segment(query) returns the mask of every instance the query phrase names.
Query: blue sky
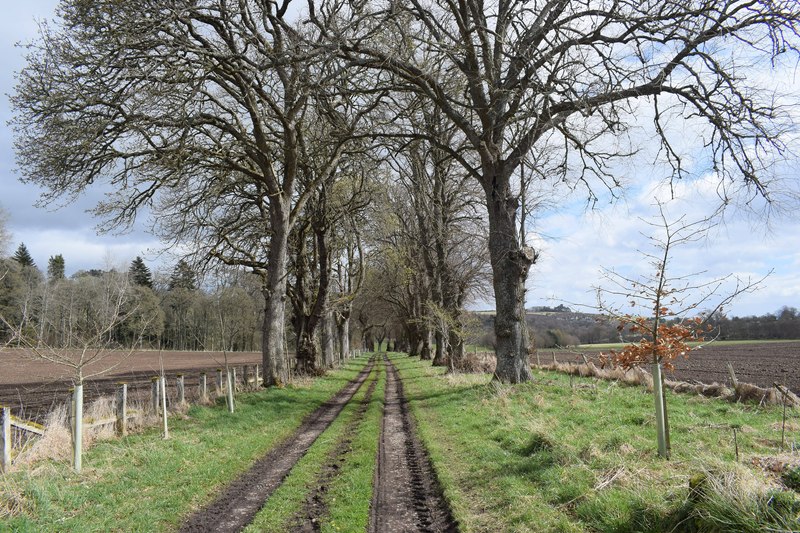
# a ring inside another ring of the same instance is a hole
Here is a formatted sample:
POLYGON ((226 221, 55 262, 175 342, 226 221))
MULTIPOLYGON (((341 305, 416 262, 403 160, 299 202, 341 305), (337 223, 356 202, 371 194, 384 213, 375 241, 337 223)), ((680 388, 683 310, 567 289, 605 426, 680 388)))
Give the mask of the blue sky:
MULTIPOLYGON (((541 251, 541 257, 529 276, 528 305, 553 305, 561 302, 591 304, 595 301, 593 287, 599 283, 599 267, 613 268, 630 275, 647 268, 637 250, 646 249, 646 243, 640 232, 649 230, 638 218, 649 218, 656 214, 652 200, 668 196, 653 179, 663 171, 651 167, 651 154, 629 163, 627 168, 628 186, 622 199, 588 210, 578 196, 559 195, 554 201, 559 207, 540 214, 532 225, 531 243, 541 251)), ((95 228, 97 222, 86 210, 92 207, 102 193, 94 192, 73 204, 54 211, 34 208, 39 192, 35 187, 19 183, 15 170, 11 132, 5 124, 11 118, 6 96, 0 102, 0 204, 9 216, 8 226, 13 235, 11 251, 21 242, 25 243, 40 267, 46 267, 48 257, 60 253, 65 257, 68 273, 81 269, 102 268, 109 263, 125 266, 138 254, 158 265, 158 243, 139 227, 124 235, 96 235, 95 228)), ((709 275, 717 276, 734 273, 742 277, 758 278, 774 269, 759 292, 742 296, 728 311, 733 315, 772 313, 784 305, 800 307, 800 217, 791 212, 766 224, 763 219, 749 218, 732 210, 706 240, 678 251, 675 257, 676 272, 708 271, 709 275)), ((13 91, 14 73, 24 65, 23 50, 13 45, 35 37, 37 26, 34 20, 53 17, 57 0, 30 0, 9 3, 0 22, 0 88, 5 95, 13 91)), ((670 209, 676 213, 687 213, 690 219, 705 217, 718 205, 714 176, 701 174, 696 183, 680 185, 670 209)), ((776 76, 779 84, 800 89, 795 68, 789 68, 775 74, 755 70, 753 76, 776 76)), ((798 183, 796 164, 782 171, 789 181, 798 183)), ((487 307, 487 302, 474 302, 474 307, 487 307)))

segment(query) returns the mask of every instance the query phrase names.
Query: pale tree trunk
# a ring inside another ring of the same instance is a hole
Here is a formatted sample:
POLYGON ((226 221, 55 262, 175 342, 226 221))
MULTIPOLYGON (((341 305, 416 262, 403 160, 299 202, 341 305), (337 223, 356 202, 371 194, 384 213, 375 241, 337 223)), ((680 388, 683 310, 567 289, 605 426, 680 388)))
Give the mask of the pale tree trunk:
POLYGON ((505 383, 518 383, 528 381, 532 378, 528 358, 529 340, 525 317, 525 284, 530 267, 535 261, 536 257, 532 248, 520 246, 515 216, 517 208, 517 201, 510 193, 508 181, 497 175, 485 189, 487 197, 490 230, 489 239, 489 249, 493 272, 493 283, 496 306, 495 325, 497 365, 493 378, 505 383))
POLYGON ((339 357, 342 362, 348 358, 350 354, 350 333, 349 329, 350 321, 350 315, 351 311, 348 305, 348 308, 340 311, 336 325, 338 338, 339 350, 339 357))
POLYGON ((324 315, 321 333, 322 341, 322 355, 325 367, 328 368, 334 368, 337 357, 336 359, 336 342, 335 323, 334 312, 331 310, 326 310, 324 315))
POLYGON ((265 302, 265 308, 262 338, 263 383, 265 387, 283 384, 289 382, 287 355, 284 350, 285 342, 285 310, 287 279, 286 265, 287 259, 289 225, 287 220, 283 220, 277 215, 273 215, 273 234, 270 242, 269 259, 269 268, 267 276, 267 282, 264 290, 265 302))

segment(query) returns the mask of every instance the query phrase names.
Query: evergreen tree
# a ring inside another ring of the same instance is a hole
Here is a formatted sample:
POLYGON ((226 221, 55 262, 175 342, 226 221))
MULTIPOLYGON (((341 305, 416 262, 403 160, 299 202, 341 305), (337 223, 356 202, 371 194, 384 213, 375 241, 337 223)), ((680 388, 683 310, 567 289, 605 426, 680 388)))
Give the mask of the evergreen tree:
POLYGON ((24 243, 21 243, 14 254, 13 258, 20 266, 25 267, 27 266, 32 267, 36 267, 33 259, 24 243))
POLYGON ((62 255, 58 253, 58 255, 50 257, 48 261, 48 280, 52 282, 60 280, 65 278, 65 261, 62 255))
POLYGON ((185 260, 181 259, 176 265, 170 278, 168 290, 183 289, 193 291, 197 289, 197 276, 190 266, 185 260))
POLYGON ((151 289, 153 288, 153 281, 151 272, 139 255, 132 262, 129 271, 129 276, 131 277, 131 281, 136 285, 147 287, 151 289))

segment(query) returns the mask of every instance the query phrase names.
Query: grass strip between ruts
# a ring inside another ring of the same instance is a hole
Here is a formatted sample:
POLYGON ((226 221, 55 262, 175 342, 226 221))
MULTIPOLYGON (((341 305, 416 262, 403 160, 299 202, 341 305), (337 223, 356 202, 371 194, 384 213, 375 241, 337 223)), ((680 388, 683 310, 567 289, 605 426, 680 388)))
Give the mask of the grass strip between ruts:
POLYGON ((159 429, 153 428, 122 439, 115 439, 99 443, 85 453, 83 474, 75 475, 68 464, 51 462, 38 465, 33 470, 14 472, 0 477, 0 507, 13 510, 14 516, 0 520, 0 531, 159 531, 175 529, 189 513, 212 499, 222 486, 234 479, 271 448, 294 431, 305 417, 339 390, 364 367, 367 357, 347 361, 343 368, 299 386, 291 386, 237 395, 237 411, 230 415, 221 403, 213 407, 192 407, 187 415, 170 419, 170 440, 161 440, 159 429))
MULTIPOLYGON (((343 436, 343 432, 358 410, 360 403, 364 398, 372 380, 380 380, 373 393, 367 417, 375 402, 381 402, 382 396, 377 396, 382 389, 383 375, 381 364, 376 362, 371 374, 354 396, 328 428, 320 435, 307 452, 297 463, 281 485, 271 496, 250 525, 244 531, 248 533, 263 532, 281 532, 291 528, 293 519, 303 508, 306 496, 314 489, 314 484, 323 465, 336 445, 343 436)), ((340 474, 344 476, 350 476, 346 465, 340 474)), ((358 430, 360 434, 364 425, 362 421, 358 430)), ((377 440, 377 433, 371 436, 377 440)), ((367 497, 367 507, 369 504, 369 497, 367 497)), ((347 529, 351 530, 349 524, 347 529)))

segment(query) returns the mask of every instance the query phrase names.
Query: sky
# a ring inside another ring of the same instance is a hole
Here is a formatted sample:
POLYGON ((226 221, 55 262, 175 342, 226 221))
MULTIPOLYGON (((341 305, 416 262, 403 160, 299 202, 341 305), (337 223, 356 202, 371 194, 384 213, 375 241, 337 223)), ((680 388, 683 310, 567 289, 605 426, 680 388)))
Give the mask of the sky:
POLYGON ((68 275, 80 270, 99 268, 127 266, 138 254, 156 265, 160 259, 157 253, 159 242, 143 230, 143 225, 124 235, 98 235, 95 230, 98 223, 87 210, 93 207, 102 194, 92 190, 89 196, 80 199, 75 203, 58 209, 34 207, 38 200, 40 191, 35 185, 20 183, 14 158, 13 134, 7 124, 11 116, 8 95, 14 91, 15 75, 24 65, 24 49, 15 45, 31 41, 37 34, 39 20, 53 19, 58 0, 27 0, 23 2, 8 2, 0 19, 0 118, 0 205, 8 216, 7 226, 12 234, 12 243, 6 253, 12 253, 21 242, 25 244, 39 268, 46 269, 49 256, 63 254, 68 275))
MULTIPOLYGON (((580 191, 573 195, 556 195, 553 201, 556 207, 540 212, 530 224, 529 242, 540 252, 540 258, 529 274, 527 306, 566 304, 576 308, 589 310, 595 302, 595 287, 602 285, 601 268, 612 269, 633 277, 649 270, 641 253, 650 251, 644 234, 652 229, 644 222, 657 214, 653 199, 667 200, 670 196, 659 184, 659 170, 652 168, 647 154, 624 169, 629 183, 623 198, 587 209, 580 191)), ((113 265, 126 265, 139 254, 153 267, 165 269, 165 258, 158 255, 159 243, 144 231, 144 223, 123 235, 98 235, 95 230, 98 221, 87 212, 103 194, 94 190, 73 204, 50 210, 35 207, 39 194, 35 186, 21 183, 15 170, 12 133, 6 123, 11 118, 7 95, 14 90, 14 73, 24 66, 24 50, 14 45, 35 38, 38 20, 52 18, 57 0, 28 0, 8 3, 0 20, 0 155, 0 204, 9 217, 7 225, 13 236, 9 254, 23 241, 39 267, 46 268, 48 258, 59 253, 64 256, 68 273, 113 265)), ((758 291, 740 296, 727 311, 731 315, 747 315, 774 312, 784 305, 800 307, 800 217, 792 213, 772 218, 768 224, 761 218, 747 217, 733 209, 727 212, 721 224, 709 232, 707 239, 676 250, 672 264, 676 274, 703 272, 697 279, 734 274, 744 279, 758 279, 771 272, 758 291)), ((685 213, 688 221, 703 218, 718 206, 715 176, 701 174, 695 182, 678 186, 668 208, 673 218, 685 213)), ((779 72, 780 83, 800 89, 796 67, 779 72)), ((783 171, 789 180, 798 181, 797 163, 783 171)), ((487 308, 492 302, 472 302, 472 308, 487 308)), ((753 75, 768 75, 761 71, 753 75)))

